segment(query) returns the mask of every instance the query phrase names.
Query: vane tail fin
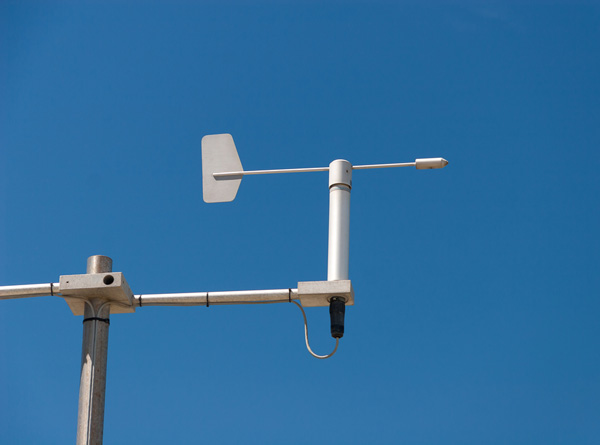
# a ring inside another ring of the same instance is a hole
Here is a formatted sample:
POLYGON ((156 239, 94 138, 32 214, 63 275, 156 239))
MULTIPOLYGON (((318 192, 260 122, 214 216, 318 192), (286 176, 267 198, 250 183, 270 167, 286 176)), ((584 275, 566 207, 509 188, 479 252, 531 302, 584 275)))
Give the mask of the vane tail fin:
POLYGON ((203 198, 206 203, 229 202, 234 200, 242 180, 242 175, 224 177, 216 179, 213 175, 215 173, 244 171, 232 137, 230 134, 219 134, 215 135, 207 135, 202 138, 202 164, 203 198))

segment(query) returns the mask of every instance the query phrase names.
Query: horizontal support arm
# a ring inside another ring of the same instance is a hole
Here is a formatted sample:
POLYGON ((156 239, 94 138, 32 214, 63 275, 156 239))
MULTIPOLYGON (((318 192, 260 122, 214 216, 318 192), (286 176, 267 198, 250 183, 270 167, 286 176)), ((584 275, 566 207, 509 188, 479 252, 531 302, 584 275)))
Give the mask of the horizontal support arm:
POLYGON ((298 289, 275 289, 273 290, 229 291, 213 292, 178 293, 160 294, 148 294, 134 295, 133 302, 136 307, 151 306, 184 306, 242 304, 267 303, 288 302, 291 300, 299 300, 298 289))
POLYGON ((60 283, 8 286, 0 286, 0 300, 31 297, 52 296, 59 296, 65 299, 75 315, 83 315, 84 300, 93 297, 105 300, 113 306, 110 313, 133 313, 136 308, 146 306, 187 306, 282 303, 297 300, 305 307, 329 306, 329 302, 332 297, 343 297, 347 305, 354 305, 354 293, 350 280, 299 282, 297 288, 258 290, 204 292, 133 295, 121 273, 112 272, 110 273, 92 274, 61 276, 62 292, 60 283), (103 279, 108 276, 114 281, 109 282, 103 279))
POLYGON ((0 300, 21 298, 36 297, 55 295, 60 295, 60 287, 59 283, 46 283, 44 284, 21 285, 7 286, 0 286, 0 300))

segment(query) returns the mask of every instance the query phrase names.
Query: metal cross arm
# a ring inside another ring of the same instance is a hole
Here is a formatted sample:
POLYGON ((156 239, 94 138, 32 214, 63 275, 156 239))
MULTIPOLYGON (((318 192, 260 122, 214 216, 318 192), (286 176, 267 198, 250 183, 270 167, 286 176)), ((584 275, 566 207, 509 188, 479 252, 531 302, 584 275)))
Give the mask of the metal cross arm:
POLYGON ((354 292, 350 280, 331 281, 298 282, 298 288, 259 290, 233 291, 179 293, 134 295, 134 304, 139 307, 150 306, 194 306, 203 305, 207 306, 216 305, 255 304, 266 303, 282 303, 297 300, 305 307, 329 306, 330 298, 337 297, 346 298, 346 305, 354 305, 354 292))
POLYGON ((74 315, 83 315, 87 298, 98 298, 109 304, 111 314, 120 313, 133 313, 137 307, 154 306, 202 306, 290 302, 297 299, 303 307, 328 306, 332 297, 342 297, 346 299, 346 305, 354 305, 354 292, 350 280, 299 282, 297 288, 258 290, 203 292, 155 294, 145 294, 133 295, 122 273, 112 272, 107 273, 60 276, 60 283, 8 286, 0 286, 0 300, 31 297, 54 296, 63 297, 70 307, 74 315))

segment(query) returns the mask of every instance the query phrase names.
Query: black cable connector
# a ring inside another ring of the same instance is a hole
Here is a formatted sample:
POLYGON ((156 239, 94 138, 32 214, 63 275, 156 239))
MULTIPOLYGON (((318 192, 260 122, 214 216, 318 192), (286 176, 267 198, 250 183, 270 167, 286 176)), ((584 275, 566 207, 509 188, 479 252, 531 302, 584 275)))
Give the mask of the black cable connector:
POLYGON ((330 301, 330 308, 331 334, 333 338, 342 338, 344 334, 345 301, 345 299, 340 297, 333 297, 330 301))

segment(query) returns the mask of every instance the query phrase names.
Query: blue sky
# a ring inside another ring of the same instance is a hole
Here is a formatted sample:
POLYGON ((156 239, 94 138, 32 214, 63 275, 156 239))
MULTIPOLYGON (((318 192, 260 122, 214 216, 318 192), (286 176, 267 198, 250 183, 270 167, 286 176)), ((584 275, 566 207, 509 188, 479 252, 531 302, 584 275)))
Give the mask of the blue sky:
MULTIPOLYGON (((0 285, 57 282, 60 275, 84 273, 88 255, 110 255, 136 294, 296 287, 299 281, 326 280, 328 191, 326 173, 245 178, 234 203, 209 205, 202 202, 200 141, 205 134, 232 133, 245 169, 318 167, 341 157, 355 164, 402 162, 441 155, 451 162, 447 168, 430 172, 407 169, 356 171, 353 176, 350 272, 357 304, 346 309, 346 333, 334 358, 316 361, 304 349, 302 317, 295 305, 151 308, 111 317, 104 443, 251 443, 588 444, 600 442, 599 265, 600 7, 597 2, 465 2, 417 4, 413 2, 4 2, 0 6, 0 281, 0 285)), ((82 325, 59 297, 0 301, 0 443, 72 443, 75 439, 82 325)), ((327 308, 307 309, 313 349, 323 354, 332 348, 327 308)))

